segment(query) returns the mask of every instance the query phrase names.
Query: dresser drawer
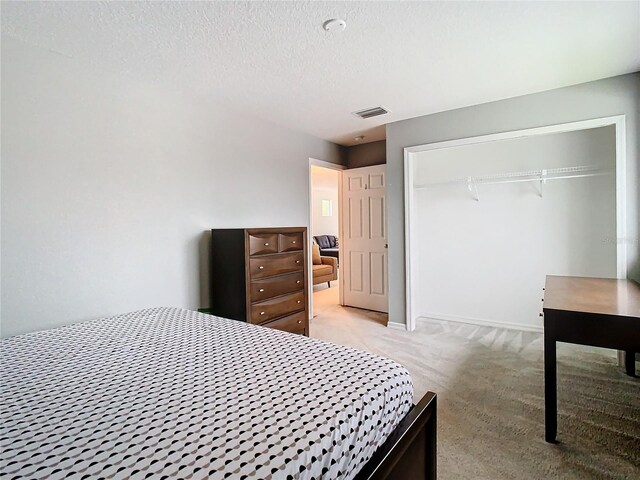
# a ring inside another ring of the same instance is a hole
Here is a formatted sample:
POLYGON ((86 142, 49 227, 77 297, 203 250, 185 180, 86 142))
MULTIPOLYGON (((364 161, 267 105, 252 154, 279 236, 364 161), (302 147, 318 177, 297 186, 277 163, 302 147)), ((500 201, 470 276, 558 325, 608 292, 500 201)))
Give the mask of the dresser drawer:
POLYGON ((300 334, 305 334, 307 326, 307 313, 303 311, 263 324, 263 326, 293 333, 300 334))
POLYGON ((292 272, 304 270, 304 257, 302 252, 268 256, 250 259, 251 280, 292 272))
POLYGON ((249 249, 250 255, 258 255, 274 253, 278 253, 278 234, 265 233, 267 234, 249 234, 249 249))
POLYGON ((283 296, 257 303, 251 305, 251 323, 263 323, 267 321, 284 315, 306 309, 304 290, 299 292, 283 296))
POLYGON ((293 233, 289 234, 279 234, 279 251, 284 252, 302 250, 303 248, 303 237, 302 233, 293 233))
POLYGON ((303 290, 304 286, 304 277, 303 272, 299 272, 265 279, 252 281, 250 287, 251 295, 250 300, 252 303, 288 293, 303 290))

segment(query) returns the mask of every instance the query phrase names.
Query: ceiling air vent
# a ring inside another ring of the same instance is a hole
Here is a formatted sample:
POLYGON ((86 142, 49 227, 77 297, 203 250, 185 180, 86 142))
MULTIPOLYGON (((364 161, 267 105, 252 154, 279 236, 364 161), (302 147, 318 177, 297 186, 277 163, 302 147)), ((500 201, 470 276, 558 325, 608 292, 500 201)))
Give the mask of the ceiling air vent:
POLYGON ((369 108, 357 112, 353 112, 354 115, 359 117, 363 119, 366 119, 385 114, 389 112, 388 110, 380 106, 369 108))

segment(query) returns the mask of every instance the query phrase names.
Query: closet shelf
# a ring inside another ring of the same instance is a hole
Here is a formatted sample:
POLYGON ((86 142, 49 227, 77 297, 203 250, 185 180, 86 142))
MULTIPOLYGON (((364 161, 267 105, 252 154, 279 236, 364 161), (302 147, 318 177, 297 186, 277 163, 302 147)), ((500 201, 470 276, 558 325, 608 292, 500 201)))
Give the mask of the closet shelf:
POLYGON ((471 176, 443 182, 419 184, 414 185, 414 189, 420 189, 445 186, 466 185, 468 190, 473 193, 476 200, 479 200, 477 186, 482 185, 501 184, 527 182, 540 182, 540 189, 547 181, 556 180, 610 175, 614 174, 614 168, 605 168, 594 166, 574 166, 568 167, 513 172, 476 176, 471 176))

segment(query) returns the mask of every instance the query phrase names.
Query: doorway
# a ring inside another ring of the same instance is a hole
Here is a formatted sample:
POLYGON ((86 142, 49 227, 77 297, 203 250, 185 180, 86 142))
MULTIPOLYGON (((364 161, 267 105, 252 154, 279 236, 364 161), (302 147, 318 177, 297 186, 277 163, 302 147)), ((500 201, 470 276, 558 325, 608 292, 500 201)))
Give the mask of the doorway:
POLYGON ((311 278, 309 283, 311 287, 310 304, 311 315, 314 317, 342 304, 342 297, 340 277, 341 188, 343 166, 310 159, 310 185, 309 192, 310 228, 309 232, 310 248, 310 266, 311 278))

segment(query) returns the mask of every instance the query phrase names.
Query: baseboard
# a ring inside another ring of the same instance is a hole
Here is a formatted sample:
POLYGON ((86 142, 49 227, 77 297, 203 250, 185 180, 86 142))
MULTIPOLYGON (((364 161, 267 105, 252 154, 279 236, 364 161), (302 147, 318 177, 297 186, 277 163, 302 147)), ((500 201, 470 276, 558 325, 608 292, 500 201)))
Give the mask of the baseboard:
POLYGON ((387 325, 388 328, 397 330, 401 330, 406 331, 406 326, 404 323, 392 322, 388 322, 387 325))
POLYGON ((453 316, 454 315, 439 314, 423 313, 416 318, 416 322, 419 322, 424 319, 433 319, 467 324, 500 328, 539 333, 543 333, 543 327, 535 325, 526 325, 514 323, 497 321, 477 318, 453 316))

